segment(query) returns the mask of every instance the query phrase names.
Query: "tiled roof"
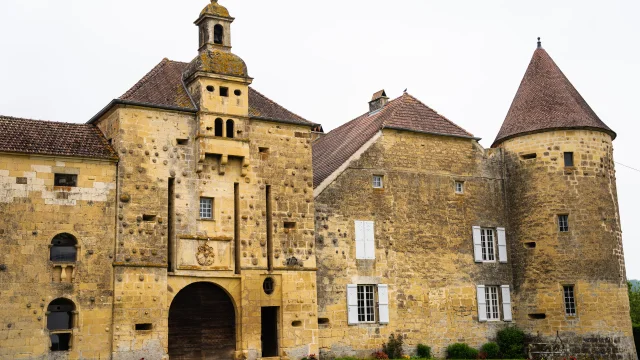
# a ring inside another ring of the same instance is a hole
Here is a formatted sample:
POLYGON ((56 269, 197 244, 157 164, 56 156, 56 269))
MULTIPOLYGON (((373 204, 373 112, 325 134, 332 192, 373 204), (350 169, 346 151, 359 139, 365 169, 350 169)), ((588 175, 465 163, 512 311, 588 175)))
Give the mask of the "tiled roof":
POLYGON ((77 157, 118 160, 117 155, 100 130, 92 124, 76 124, 16 118, 0 116, 0 152, 6 152, 77 157))
MULTIPOLYGON (((182 81, 183 72, 188 69, 189 63, 172 61, 165 58, 161 62, 120 98, 122 100, 153 105, 180 108, 187 110, 196 110, 187 93, 182 81)), ((315 124, 289 111, 250 87, 249 92, 249 117, 305 125, 313 125, 315 124)))
POLYGON ((318 186, 344 163, 380 130, 385 128, 468 138, 474 138, 471 134, 436 112, 411 95, 405 93, 400 97, 390 102, 379 111, 372 114, 367 113, 333 130, 316 141, 313 145, 314 186, 318 186))
POLYGON ((519 135, 553 129, 588 128, 601 130, 611 134, 615 139, 615 134, 607 125, 603 123, 578 92, 544 49, 540 47, 535 52, 500 131, 493 145, 496 146, 505 140, 519 135))

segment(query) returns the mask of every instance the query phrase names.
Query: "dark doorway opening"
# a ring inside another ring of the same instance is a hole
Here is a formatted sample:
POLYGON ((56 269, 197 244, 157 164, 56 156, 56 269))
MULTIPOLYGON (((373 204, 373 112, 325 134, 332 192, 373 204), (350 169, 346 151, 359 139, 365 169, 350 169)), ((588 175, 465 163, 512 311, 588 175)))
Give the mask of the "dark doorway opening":
POLYGON ((235 309, 231 299, 223 289, 211 283, 201 282, 189 285, 177 294, 171 305, 169 313, 169 355, 172 360, 210 359, 217 360, 230 360, 235 359, 236 339, 235 309))
POLYGON ((278 345, 278 307, 262 307, 262 357, 275 357, 279 356, 278 345))

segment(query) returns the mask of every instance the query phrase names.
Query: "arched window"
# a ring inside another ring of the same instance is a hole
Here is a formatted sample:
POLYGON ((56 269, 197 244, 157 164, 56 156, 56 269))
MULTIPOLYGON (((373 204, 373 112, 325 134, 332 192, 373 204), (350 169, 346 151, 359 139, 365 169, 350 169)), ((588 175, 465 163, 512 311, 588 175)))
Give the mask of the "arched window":
POLYGON ((224 136, 223 135, 223 120, 219 118, 215 120, 215 131, 214 135, 220 137, 224 136))
POLYGON ((234 121, 232 120, 227 120, 226 127, 227 134, 227 138, 234 138, 234 121))
POLYGON ((71 347, 72 330, 74 326, 75 310, 75 305, 72 301, 63 298, 59 298, 50 303, 47 309, 47 328, 49 331, 51 343, 50 351, 68 351, 71 347))
POLYGON ((50 250, 50 261, 57 262, 76 262, 77 258, 77 242, 75 237, 66 233, 62 233, 64 234, 59 234, 54 237, 51 243, 50 250))
POLYGON ((217 44, 223 44, 224 32, 223 26, 219 24, 216 24, 214 28, 214 43, 217 44))

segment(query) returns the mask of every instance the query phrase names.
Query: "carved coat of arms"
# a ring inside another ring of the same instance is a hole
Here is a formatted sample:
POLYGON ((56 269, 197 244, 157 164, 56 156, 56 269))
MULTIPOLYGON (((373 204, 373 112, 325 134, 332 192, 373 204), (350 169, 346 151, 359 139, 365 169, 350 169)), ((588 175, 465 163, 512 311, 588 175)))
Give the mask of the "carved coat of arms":
POLYGON ((205 245, 199 246, 196 254, 196 258, 198 262, 201 266, 209 266, 213 265, 215 258, 214 250, 213 248, 206 244, 205 245))

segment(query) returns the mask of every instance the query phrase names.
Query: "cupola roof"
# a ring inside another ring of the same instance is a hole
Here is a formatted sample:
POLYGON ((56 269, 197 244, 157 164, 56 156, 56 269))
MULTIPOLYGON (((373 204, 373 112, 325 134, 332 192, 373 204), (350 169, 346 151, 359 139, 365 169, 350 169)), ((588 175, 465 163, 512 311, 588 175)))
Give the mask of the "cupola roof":
POLYGON ((531 61, 500 131, 493 145, 493 148, 506 140, 521 135, 557 129, 592 129, 609 133, 614 139, 617 135, 599 118, 563 73, 538 40, 538 47, 535 51, 531 61))
POLYGON ((230 18, 230 15, 228 10, 223 6, 219 4, 218 5, 218 0, 211 0, 211 4, 207 5, 202 11, 200 15, 201 16, 209 15, 223 17, 230 18))
POLYGON ((203 72, 212 73, 220 75, 234 76, 248 78, 248 72, 246 64, 240 57, 228 51, 215 48, 213 49, 201 51, 195 59, 190 64, 184 74, 184 78, 188 79, 197 72, 203 72))

